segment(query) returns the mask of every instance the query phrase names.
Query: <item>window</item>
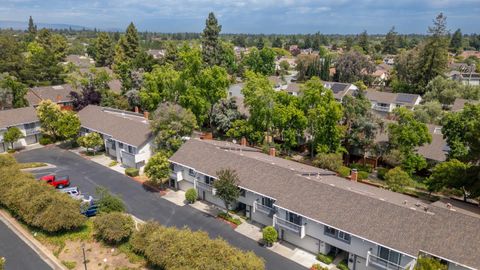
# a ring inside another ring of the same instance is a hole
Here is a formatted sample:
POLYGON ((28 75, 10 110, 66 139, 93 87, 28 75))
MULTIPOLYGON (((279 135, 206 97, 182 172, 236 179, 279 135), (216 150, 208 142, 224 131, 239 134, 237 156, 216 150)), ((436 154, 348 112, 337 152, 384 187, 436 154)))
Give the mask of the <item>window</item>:
POLYGON ((332 236, 334 236, 335 238, 337 231, 337 230, 331 227, 325 226, 325 231, 324 229, 325 234, 332 236))
POLYGON ((208 186, 209 185, 213 186, 214 180, 214 178, 209 176, 205 176, 205 182, 208 186))
POLYGON ((123 149, 124 147, 123 143, 120 143, 119 141, 118 145, 120 149, 123 149))
POLYGON ((274 201, 272 199, 264 197, 262 197, 262 205, 272 208, 273 208, 273 205, 274 201))
POLYGON ((27 130, 30 130, 35 128, 35 123, 27 123, 29 124, 24 124, 24 128, 27 130))
POLYGON ((287 212, 287 220, 292 223, 299 225, 301 225, 302 221, 302 217, 298 215, 293 213, 287 212))
POLYGON ((246 195, 246 190, 244 189, 240 189, 240 195, 241 197, 245 197, 246 195))
POLYGON ((346 233, 342 231, 338 231, 338 238, 341 240, 345 241, 349 243, 351 239, 351 238, 350 234, 346 233))
POLYGON ((135 148, 129 145, 127 151, 132 154, 135 154, 135 148))
POLYGON ((189 174, 191 176, 195 176, 195 171, 193 169, 189 169, 188 175, 189 174))
POLYGON ((400 264, 401 254, 400 254, 397 252, 390 250, 387 248, 380 246, 379 245, 377 256, 384 260, 394 264, 399 265, 400 264))

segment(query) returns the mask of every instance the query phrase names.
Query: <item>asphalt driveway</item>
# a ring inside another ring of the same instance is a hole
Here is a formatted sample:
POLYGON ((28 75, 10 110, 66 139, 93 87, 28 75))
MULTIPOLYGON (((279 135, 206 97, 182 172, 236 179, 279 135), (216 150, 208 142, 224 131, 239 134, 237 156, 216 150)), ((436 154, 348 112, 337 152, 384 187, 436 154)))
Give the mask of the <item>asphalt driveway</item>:
POLYGON ((305 270, 306 268, 260 246, 254 241, 236 232, 228 225, 219 221, 212 217, 189 206, 179 206, 161 198, 157 193, 150 191, 141 184, 134 181, 130 178, 70 152, 56 147, 47 147, 15 154, 18 162, 45 162, 58 166, 54 169, 35 171, 36 177, 54 172, 58 175, 69 175, 73 186, 77 186, 84 193, 94 194, 96 187, 101 186, 108 188, 112 193, 120 195, 125 202, 128 212, 143 220, 155 220, 166 226, 188 227, 194 230, 200 230, 208 232, 211 237, 221 237, 233 245, 244 250, 250 250, 264 259, 268 270, 305 270))

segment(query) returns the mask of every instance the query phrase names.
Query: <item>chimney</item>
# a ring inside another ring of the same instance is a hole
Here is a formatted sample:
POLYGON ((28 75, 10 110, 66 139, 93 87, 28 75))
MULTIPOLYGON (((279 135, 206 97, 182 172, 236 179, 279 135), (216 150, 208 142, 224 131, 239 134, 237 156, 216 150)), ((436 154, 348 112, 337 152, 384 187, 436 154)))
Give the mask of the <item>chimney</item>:
POLYGON ((138 105, 137 107, 136 105, 134 109, 135 113, 139 113, 139 110, 138 105))
POLYGON ((247 145, 247 141, 245 137, 242 137, 240 143, 241 146, 246 146, 247 145))
POLYGON ((56 102, 60 102, 62 98, 61 95, 57 95, 56 98, 56 102))
POLYGON ((351 174, 350 178, 352 182, 353 181, 357 182, 358 178, 358 173, 357 169, 353 169, 351 170, 351 174))
POLYGON ((144 111, 144 117, 147 119, 149 119, 149 112, 148 111, 144 111))
POLYGON ((270 147, 269 151, 269 155, 275 157, 276 155, 276 149, 274 147, 270 147))

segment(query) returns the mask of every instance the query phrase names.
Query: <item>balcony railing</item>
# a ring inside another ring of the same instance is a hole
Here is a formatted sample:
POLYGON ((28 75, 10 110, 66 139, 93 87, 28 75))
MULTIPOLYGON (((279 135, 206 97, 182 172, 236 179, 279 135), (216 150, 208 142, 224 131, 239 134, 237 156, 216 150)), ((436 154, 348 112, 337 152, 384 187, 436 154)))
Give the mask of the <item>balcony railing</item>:
POLYGON ((196 186, 201 189, 204 190, 208 191, 213 192, 213 188, 212 186, 205 183, 204 182, 196 181, 196 186))
POLYGON ((256 201, 254 201, 254 206, 253 211, 256 212, 256 211, 260 212, 269 216, 272 216, 275 212, 275 210, 274 209, 267 206, 261 204, 256 201))
POLYGON ((369 251, 367 255, 367 265, 370 266, 374 266, 375 268, 387 270, 405 270, 410 268, 408 267, 402 267, 402 266, 384 259, 374 255, 369 251))
POLYGON ((389 112, 390 110, 390 106, 386 106, 374 105, 374 109, 378 111, 380 111, 389 112))
POLYGON ((278 217, 279 216, 274 215, 274 223, 275 227, 280 227, 286 229, 291 232, 296 234, 301 238, 303 238, 305 235, 305 226, 303 225, 299 225, 286 220, 278 217))

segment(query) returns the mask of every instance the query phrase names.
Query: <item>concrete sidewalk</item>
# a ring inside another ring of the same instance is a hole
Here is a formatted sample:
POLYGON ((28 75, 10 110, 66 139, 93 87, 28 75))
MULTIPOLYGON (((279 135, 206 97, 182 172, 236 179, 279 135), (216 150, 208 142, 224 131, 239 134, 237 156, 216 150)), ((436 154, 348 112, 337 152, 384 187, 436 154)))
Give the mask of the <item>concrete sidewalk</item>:
POLYGON ((8 228, 12 231, 23 241, 34 251, 38 254, 40 258, 46 262, 52 269, 59 270, 67 270, 59 260, 44 246, 37 240, 25 229, 10 215, 4 210, 0 210, 0 222, 5 223, 8 228))

